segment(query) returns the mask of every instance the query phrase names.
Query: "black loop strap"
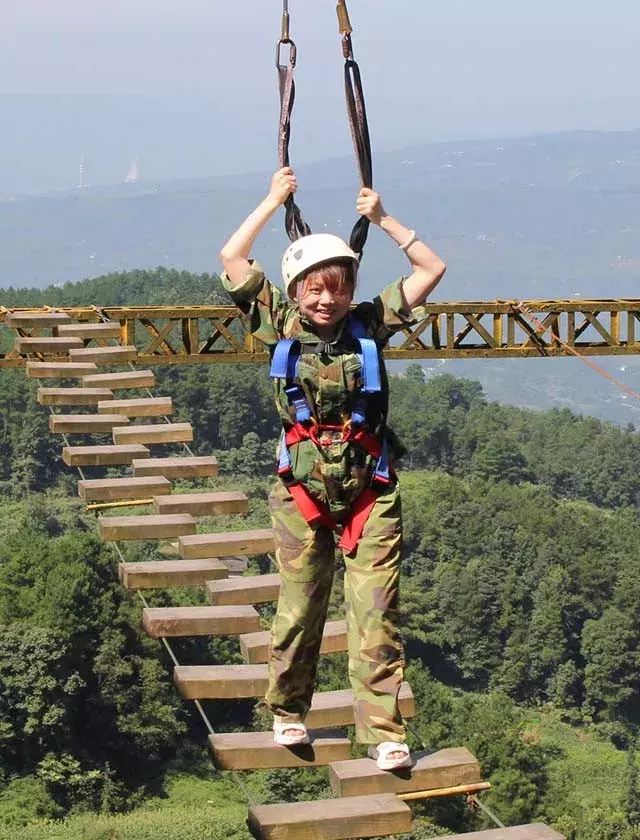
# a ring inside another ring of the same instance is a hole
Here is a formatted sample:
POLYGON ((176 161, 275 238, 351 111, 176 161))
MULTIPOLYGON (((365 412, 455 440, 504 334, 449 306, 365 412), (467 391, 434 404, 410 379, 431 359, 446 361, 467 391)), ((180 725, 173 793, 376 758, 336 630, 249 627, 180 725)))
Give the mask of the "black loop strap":
MULTIPOLYGON (((346 32, 343 36, 342 43, 343 52, 345 59, 345 86, 347 110, 361 184, 363 187, 372 188, 373 184, 373 175, 372 152, 364 94, 360 69, 354 57, 350 32, 346 32)), ((361 261, 369 230, 371 221, 362 215, 355 224, 350 237, 350 245, 361 261)))
MULTIPOLYGON (((279 168, 290 166, 289 147, 291 132, 291 118, 295 101, 295 90, 294 73, 297 57, 297 49, 295 43, 288 37, 278 41, 276 55, 276 65, 278 72, 280 99, 281 106, 280 111, 278 143, 279 168), (286 65, 281 62, 281 50, 284 44, 289 46, 289 59, 286 65)), ((303 236, 310 235, 311 231, 295 201, 292 193, 285 202, 285 228, 289 239, 293 242, 303 236)))

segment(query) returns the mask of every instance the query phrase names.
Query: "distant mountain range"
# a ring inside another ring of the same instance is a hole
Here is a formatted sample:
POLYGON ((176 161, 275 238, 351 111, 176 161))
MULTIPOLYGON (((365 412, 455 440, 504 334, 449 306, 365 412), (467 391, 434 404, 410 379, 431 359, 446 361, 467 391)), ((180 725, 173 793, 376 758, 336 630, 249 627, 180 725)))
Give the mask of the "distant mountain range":
MULTIPOLYGON (((450 269, 436 296, 440 299, 546 298, 567 297, 640 297, 640 131, 609 133, 579 132, 467 143, 450 142, 414 147, 375 156, 375 181, 390 211, 418 231, 447 261, 450 269)), ((196 271, 217 271, 219 246, 268 188, 269 172, 246 175, 121 185, 0 201, 0 284, 1 288, 32 286, 40 288, 115 271, 164 265, 196 271)), ((529 405, 564 405, 624 422, 638 415, 603 379, 603 390, 586 368, 584 376, 576 376, 576 363, 515 361, 495 367, 489 362, 447 363, 445 369, 483 379, 489 395, 529 405)), ((314 231, 330 230, 347 236, 355 219, 356 174, 353 159, 346 157, 298 168, 300 184, 299 202, 314 231)), ((372 294, 407 268, 403 257, 381 232, 373 230, 363 265, 361 295, 372 294)), ((261 236, 254 254, 275 277, 286 239, 279 216, 261 236)), ((620 374, 640 388, 640 370, 633 360, 620 374)), ((626 364, 603 361, 614 370, 626 364)))

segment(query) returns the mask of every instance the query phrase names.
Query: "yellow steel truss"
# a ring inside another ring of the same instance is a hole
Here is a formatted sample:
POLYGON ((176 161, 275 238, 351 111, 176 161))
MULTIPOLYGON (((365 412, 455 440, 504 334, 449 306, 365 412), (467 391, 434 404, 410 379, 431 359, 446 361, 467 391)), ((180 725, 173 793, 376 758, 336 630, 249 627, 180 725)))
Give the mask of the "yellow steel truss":
MULTIPOLYGON (((585 355, 626 355, 640 353, 640 299, 592 300, 555 300, 431 303, 425 307, 426 317, 415 326, 406 328, 396 335, 385 352, 386 358, 396 360, 454 358, 546 357, 568 355, 567 346, 585 355)), ((121 344, 134 345, 140 350, 137 363, 141 365, 235 363, 263 363, 269 359, 267 348, 250 334, 243 319, 234 307, 212 306, 156 307, 63 307, 56 310, 68 313, 75 320, 94 322, 106 319, 121 324, 121 344)), ((19 367, 27 360, 9 348, 0 358, 0 367, 19 367)), ((0 310, 0 324, 8 313, 45 312, 51 308, 0 310)), ((39 335, 39 328, 18 330, 21 335, 39 335)))

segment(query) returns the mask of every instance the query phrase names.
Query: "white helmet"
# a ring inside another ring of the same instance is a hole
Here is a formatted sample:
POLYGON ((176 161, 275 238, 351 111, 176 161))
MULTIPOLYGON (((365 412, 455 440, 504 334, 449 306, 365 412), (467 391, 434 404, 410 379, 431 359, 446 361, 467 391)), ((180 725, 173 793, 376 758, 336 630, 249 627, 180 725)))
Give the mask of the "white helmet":
POLYGON ((309 235, 301 238, 290 245, 284 253, 282 264, 282 272, 288 296, 295 301, 294 286, 295 282, 306 272, 313 267, 338 260, 351 260, 357 270, 359 264, 357 256, 344 240, 335 235, 322 233, 309 235))

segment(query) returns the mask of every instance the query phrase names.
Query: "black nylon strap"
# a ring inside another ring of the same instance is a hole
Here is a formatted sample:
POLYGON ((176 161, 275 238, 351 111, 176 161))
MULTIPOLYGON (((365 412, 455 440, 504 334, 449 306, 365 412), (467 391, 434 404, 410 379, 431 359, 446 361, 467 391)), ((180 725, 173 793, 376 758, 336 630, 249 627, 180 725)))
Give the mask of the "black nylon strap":
MULTIPOLYGON (((289 37, 279 40, 277 47, 276 62, 278 73, 280 100, 280 112, 278 142, 278 150, 279 168, 290 166, 289 149, 291 133, 291 120, 295 99, 295 89, 294 72, 297 56, 297 49, 295 44, 289 37), (282 45, 289 45, 289 59, 286 65, 280 61, 282 45)), ((285 228, 289 239, 293 242, 303 236, 310 235, 311 231, 295 201, 292 193, 285 203, 285 228)))
MULTIPOLYGON (((360 69, 354 57, 351 35, 352 31, 345 0, 341 0, 338 6, 338 15, 342 36, 342 48, 345 59, 345 67, 344 71, 347 111, 357 162, 361 187, 373 188, 373 169, 371 144, 365 100, 360 69)), ((362 215, 355 224, 350 237, 350 246, 358 255, 361 261, 371 222, 362 215)))

